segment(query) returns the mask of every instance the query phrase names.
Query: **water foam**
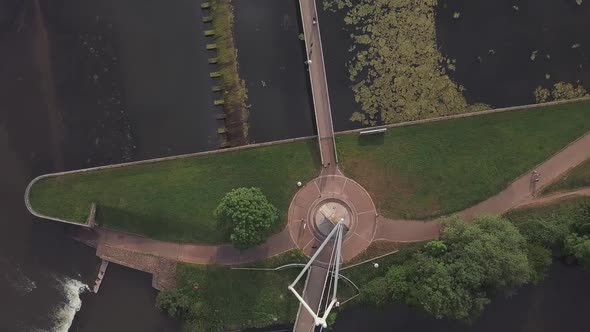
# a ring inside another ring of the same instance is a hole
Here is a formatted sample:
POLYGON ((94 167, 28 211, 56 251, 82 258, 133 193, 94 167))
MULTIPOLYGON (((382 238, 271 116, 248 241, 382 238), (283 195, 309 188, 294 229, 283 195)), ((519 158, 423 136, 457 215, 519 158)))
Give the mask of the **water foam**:
POLYGON ((59 332, 68 332, 68 331, 72 324, 75 316, 82 306, 82 302, 80 295, 86 291, 91 290, 88 286, 80 281, 66 277, 62 280, 58 280, 62 287, 62 291, 66 301, 58 305, 53 314, 53 325, 52 331, 59 332))

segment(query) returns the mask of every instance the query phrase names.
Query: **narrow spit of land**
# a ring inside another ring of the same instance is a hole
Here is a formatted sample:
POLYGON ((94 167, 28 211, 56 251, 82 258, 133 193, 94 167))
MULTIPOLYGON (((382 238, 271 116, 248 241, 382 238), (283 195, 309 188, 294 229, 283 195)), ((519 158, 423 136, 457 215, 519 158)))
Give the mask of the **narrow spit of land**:
MULTIPOLYGON (((500 192, 514 180, 589 130, 590 100, 573 103, 395 128, 380 136, 360 137, 355 133, 337 136, 341 168, 344 174, 360 183, 370 194, 380 214, 391 219, 425 219, 463 210, 500 192)), ((318 175, 317 141, 307 141, 191 158, 97 171, 51 176, 32 185, 30 199, 33 209, 46 215, 81 222, 85 221, 91 201, 97 204, 97 222, 103 226, 141 234, 163 241, 194 241, 214 244, 224 242, 224 235, 217 230, 212 212, 223 195, 230 190, 242 186, 258 186, 285 215, 298 181, 305 182, 318 175)), ((548 179, 544 173, 540 180, 548 179)))

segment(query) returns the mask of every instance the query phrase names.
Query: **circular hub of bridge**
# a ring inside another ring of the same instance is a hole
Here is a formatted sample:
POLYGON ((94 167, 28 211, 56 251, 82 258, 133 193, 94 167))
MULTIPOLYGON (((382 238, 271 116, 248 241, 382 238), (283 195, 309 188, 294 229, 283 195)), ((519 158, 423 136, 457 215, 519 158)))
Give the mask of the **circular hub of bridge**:
MULTIPOLYGON (((351 259, 366 249, 373 240, 376 228, 377 213, 373 202, 367 191, 358 183, 342 175, 338 171, 338 174, 328 175, 323 175, 309 182, 299 189, 291 202, 288 215, 288 224, 289 232, 293 241, 306 255, 311 256, 325 239, 338 222, 342 220, 345 227, 342 249, 342 256, 345 261, 351 259)), ((321 255, 318 259, 322 262, 321 255)))
POLYGON ((311 214, 310 219, 313 220, 313 226, 312 230, 315 232, 316 238, 326 238, 335 226, 337 224, 341 221, 343 221, 345 236, 353 225, 353 215, 347 203, 341 200, 332 198, 320 201, 315 207, 316 208, 310 210, 311 214))

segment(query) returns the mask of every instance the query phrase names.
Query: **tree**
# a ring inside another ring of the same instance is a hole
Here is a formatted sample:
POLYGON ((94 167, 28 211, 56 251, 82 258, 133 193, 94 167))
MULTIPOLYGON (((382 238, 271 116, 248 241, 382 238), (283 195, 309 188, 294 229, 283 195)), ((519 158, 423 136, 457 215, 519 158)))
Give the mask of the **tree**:
POLYGON ((590 236, 587 235, 581 236, 575 233, 574 233, 566 238, 565 243, 565 249, 568 254, 576 258, 579 263, 584 266, 590 268, 590 236))
POLYGON ((256 188, 239 188, 233 190, 226 194, 214 212, 216 218, 219 225, 229 233, 232 244, 240 249, 244 249, 261 244, 269 234, 272 227, 278 220, 278 213, 276 208, 270 203, 260 189, 256 188))
POLYGON ((404 302, 411 306, 421 309, 439 318, 450 318, 469 320, 479 315, 492 296, 499 291, 508 291, 531 280, 535 273, 528 261, 526 242, 515 227, 507 220, 496 216, 477 217, 470 225, 456 218, 448 219, 440 239, 427 244, 424 249, 402 264, 391 267, 385 277, 386 286, 381 288, 395 300, 404 302))

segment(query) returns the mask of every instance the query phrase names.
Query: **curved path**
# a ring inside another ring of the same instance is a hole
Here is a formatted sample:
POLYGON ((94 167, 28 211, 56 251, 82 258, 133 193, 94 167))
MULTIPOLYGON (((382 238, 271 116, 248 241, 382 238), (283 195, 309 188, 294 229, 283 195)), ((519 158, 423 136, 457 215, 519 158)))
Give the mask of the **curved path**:
POLYGON ((289 208, 288 219, 288 227, 292 242, 308 256, 313 255, 315 248, 321 244, 324 239, 316 221, 318 211, 325 202, 337 202, 348 209, 346 213, 350 219, 350 225, 343 242, 342 257, 345 261, 354 257, 367 248, 373 240, 376 229, 377 215, 375 206, 368 192, 356 182, 339 174, 323 175, 309 182, 296 193, 289 208))
MULTIPOLYGON (((463 220, 470 220, 481 214, 502 214, 513 208, 530 204, 537 204, 546 203, 573 194, 588 195, 588 189, 581 189, 540 198, 534 196, 544 187, 552 183, 569 170, 577 166, 586 160, 590 159, 590 132, 565 147, 534 169, 539 172, 540 178, 538 182, 533 181, 532 170, 523 175, 510 184, 507 188, 492 197, 458 213, 463 220)), ((440 219, 424 221, 393 220, 385 218, 379 219, 376 239, 400 242, 414 242, 428 240, 438 237, 441 228, 440 219)))
MULTIPOLYGON (((310 232, 301 236, 301 219, 307 218, 307 212, 298 211, 294 207, 311 207, 321 193, 329 196, 340 195, 344 200, 354 202, 354 210, 361 215, 358 228, 354 231, 355 235, 346 242, 344 251, 345 259, 349 259, 367 247, 372 240, 383 240, 399 242, 411 242, 428 240, 438 237, 440 230, 439 219, 430 221, 392 220, 376 214, 371 200, 366 191, 352 180, 346 178, 335 168, 325 168, 322 175, 301 188, 292 202, 288 227, 281 232, 272 236, 262 246, 241 252, 230 245, 212 245, 182 244, 155 240, 132 234, 102 229, 96 229, 95 233, 79 228, 76 238, 97 247, 103 246, 167 258, 177 261, 199 264, 216 264, 229 265, 255 261, 274 256, 292 249, 301 248, 309 254, 316 240, 310 232)), ((533 204, 542 204, 574 195, 590 196, 590 188, 583 188, 539 198, 535 197, 534 192, 558 179, 561 175, 590 157, 590 134, 587 134, 566 147, 535 168, 542 174, 537 188, 532 187, 530 173, 522 176, 500 193, 474 206, 459 212, 460 217, 468 220, 479 214, 491 213, 500 214, 513 208, 533 204)))
POLYGON ((252 262, 277 255, 296 248, 291 239, 288 229, 282 231, 269 237, 265 243, 258 247, 247 250, 241 251, 230 245, 206 245, 160 241, 134 234, 100 228, 95 228, 93 232, 86 229, 78 229, 73 238, 101 250, 106 247, 110 248, 166 258, 174 261, 197 264, 208 264, 231 265, 252 262))

